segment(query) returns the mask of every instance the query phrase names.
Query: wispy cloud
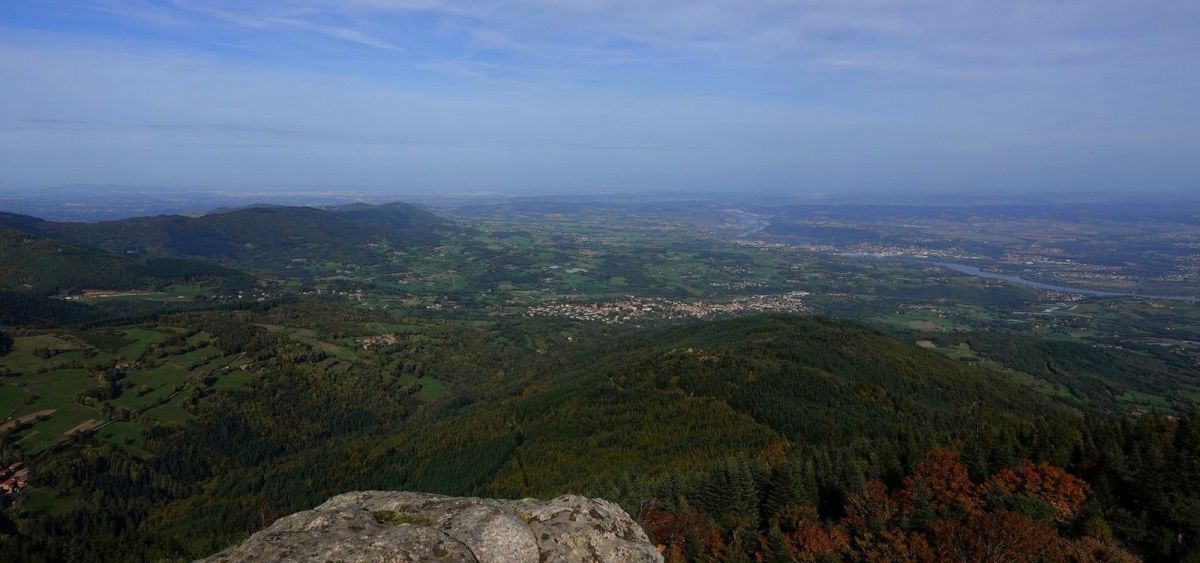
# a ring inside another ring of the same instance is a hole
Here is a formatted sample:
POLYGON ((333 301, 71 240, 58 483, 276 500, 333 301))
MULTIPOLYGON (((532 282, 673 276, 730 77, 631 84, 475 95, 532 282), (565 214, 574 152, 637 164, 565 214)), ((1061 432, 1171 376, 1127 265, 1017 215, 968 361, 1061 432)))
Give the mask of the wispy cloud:
MULTIPOLYGON (((166 26, 230 26, 254 32, 303 33, 404 56, 406 61, 461 73, 467 61, 492 62, 500 53, 527 67, 557 69, 587 66, 674 64, 681 62, 724 66, 771 65, 785 70, 815 66, 859 72, 899 72, 947 75, 960 69, 977 76, 984 65, 1001 72, 1034 65, 1044 67, 1087 63, 1104 57, 1123 58, 1130 47, 1171 37, 1185 38, 1196 33, 1188 22, 1200 17, 1200 3, 1172 0, 1150 4, 1128 0, 1066 0, 1059 2, 1010 2, 919 0, 914 2, 821 0, 728 2, 721 0, 573 0, 281 0, 266 2, 171 0, 165 2, 88 0, 94 8, 135 21, 166 26)), ((517 69, 491 66, 494 73, 510 73, 517 69)))
POLYGON ((959 184, 985 179, 992 184, 1033 182, 1038 170, 1053 171, 1055 181, 1135 181, 1115 166, 1137 160, 1126 170, 1169 170, 1173 182, 1200 181, 1193 163, 1200 155, 1200 110, 1191 98, 1200 86, 1199 4, 1193 1, 1077 0, 996 2, 988 0, 571 0, 78 0, 8 0, 0 24, 0 183, 52 177, 63 181, 169 183, 174 172, 210 182, 410 182, 430 185, 721 186, 739 182, 786 187, 818 179, 826 187, 889 182, 959 184))
POLYGON ((227 10, 216 8, 209 4, 180 0, 173 0, 172 4, 181 10, 229 24, 255 30, 287 29, 314 33, 335 39, 378 49, 393 51, 403 51, 398 46, 364 31, 355 28, 321 23, 307 14, 308 10, 288 8, 279 11, 259 12, 248 10, 227 10))
POLYGON ((97 11, 130 20, 160 27, 177 27, 189 24, 189 20, 186 16, 160 4, 143 0, 88 0, 78 4, 83 8, 97 11))

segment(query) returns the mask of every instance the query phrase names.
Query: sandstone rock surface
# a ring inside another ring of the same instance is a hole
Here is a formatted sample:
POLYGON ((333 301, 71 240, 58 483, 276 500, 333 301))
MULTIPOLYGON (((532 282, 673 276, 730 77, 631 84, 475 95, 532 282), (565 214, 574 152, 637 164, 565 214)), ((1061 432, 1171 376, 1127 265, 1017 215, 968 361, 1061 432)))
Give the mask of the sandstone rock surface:
POLYGON ((339 495, 313 509, 284 517, 240 544, 201 561, 205 563, 278 562, 291 561, 390 562, 455 561, 488 563, 531 562, 662 562, 662 558, 641 528, 618 506, 605 500, 566 495, 549 501, 464 498, 409 492, 366 491, 339 495))

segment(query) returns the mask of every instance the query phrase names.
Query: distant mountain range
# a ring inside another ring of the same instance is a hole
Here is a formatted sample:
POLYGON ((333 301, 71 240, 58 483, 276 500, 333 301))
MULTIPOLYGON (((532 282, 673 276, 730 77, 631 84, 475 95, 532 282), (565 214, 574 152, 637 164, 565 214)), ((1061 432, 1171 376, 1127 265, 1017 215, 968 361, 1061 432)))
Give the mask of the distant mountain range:
POLYGON ((93 223, 48 221, 26 215, 0 213, 0 307, 6 308, 0 322, 25 323, 44 318, 77 319, 88 317, 91 308, 51 298, 88 290, 158 290, 181 283, 205 286, 219 293, 241 292, 259 284, 253 273, 281 273, 295 260, 327 260, 344 264, 370 264, 385 259, 387 249, 409 249, 432 246, 462 228, 427 211, 400 202, 381 205, 358 204, 324 208, 259 205, 210 213, 201 216, 163 215, 93 223))
POLYGON ((130 258, 200 258, 241 266, 300 257, 314 259, 337 258, 341 261, 356 262, 375 260, 379 254, 366 250, 370 243, 385 243, 400 247, 436 243, 445 233, 457 229, 455 225, 425 210, 402 202, 379 205, 356 204, 326 208, 275 206, 260 205, 206 214, 201 216, 165 215, 89 223, 47 221, 25 215, 0 213, 0 227, 73 245, 94 248, 130 258))
POLYGON ((215 264, 194 260, 174 258, 154 258, 140 260, 8 228, 0 227, 0 290, 9 289, 44 294, 79 291, 85 289, 104 289, 117 290, 140 289, 172 283, 204 280, 229 287, 245 287, 253 285, 253 278, 239 271, 215 264))

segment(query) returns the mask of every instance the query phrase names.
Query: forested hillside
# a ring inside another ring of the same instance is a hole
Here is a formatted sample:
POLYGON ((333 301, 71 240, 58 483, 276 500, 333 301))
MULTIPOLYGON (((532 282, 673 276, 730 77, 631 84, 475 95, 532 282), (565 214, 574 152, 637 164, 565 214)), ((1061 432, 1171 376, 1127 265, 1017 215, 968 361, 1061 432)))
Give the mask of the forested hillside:
MULTIPOLYGON (((418 320, 380 346, 343 348, 385 317, 310 303, 238 312, 198 312, 165 317, 160 322, 214 336, 209 345, 253 369, 251 380, 230 386, 234 373, 220 370, 189 382, 186 425, 149 424, 134 443, 80 440, 37 457, 36 486, 57 496, 54 512, 21 507, 8 515, 6 549, 28 560, 110 560, 205 555, 233 543, 280 515, 301 510, 345 490, 391 489, 508 497, 549 496, 566 491, 609 497, 637 516, 671 558, 702 560, 805 559, 979 560, 986 549, 1012 560, 1127 560, 1131 551, 1157 561, 1172 560, 1197 547, 1191 517, 1177 508, 1200 501, 1195 479, 1176 479, 1193 471, 1200 444, 1194 420, 1097 418, 1007 380, 998 372, 954 362, 857 325, 820 318, 771 316, 724 320, 645 332, 603 328, 565 338, 552 323, 526 322, 479 328, 418 320), (328 337, 307 337, 310 326, 328 337)), ((7 441, 6 456, 22 447, 7 441)))
POLYGON ((96 248, 124 256, 145 257, 192 257, 260 267, 297 258, 308 260, 334 259, 345 262, 372 263, 382 259, 381 255, 366 248, 369 244, 386 242, 399 246, 437 242, 441 229, 454 229, 450 223, 428 212, 406 204, 393 203, 376 206, 362 204, 325 209, 306 207, 255 206, 194 217, 175 215, 143 217, 93 223, 49 222, 26 216, 0 213, 0 226, 29 234, 58 239, 71 244, 96 248))
POLYGON ((579 493, 613 499, 641 522, 670 560, 1003 561, 1175 561, 1200 551, 1200 491, 1192 478, 1200 446, 1192 411, 1200 395, 1192 326, 1200 308, 1132 299, 1072 299, 917 265, 818 257, 774 245, 730 244, 680 228, 691 216, 664 223, 658 208, 611 226, 629 207, 586 207, 596 214, 563 219, 578 206, 536 205, 479 210, 467 227, 404 204, 329 207, 252 206, 195 217, 159 216, 84 225, 5 215, 0 265, 0 462, 28 464, 28 481, 2 499, 0 546, 25 561, 117 561, 192 558, 214 553, 279 518, 349 490, 391 489, 511 498, 579 493))
POLYGON ((89 290, 111 294, 126 291, 160 291, 172 286, 202 287, 208 292, 227 295, 249 290, 257 285, 257 280, 245 273, 215 264, 196 260, 169 258, 137 259, 0 227, 0 325, 22 325, 55 322, 78 322, 97 318, 118 316, 131 309, 118 304, 105 313, 78 302, 64 301, 61 297, 89 290))
POLYGON ((0 563, 384 563, 438 560, 627 563, 1200 563, 1200 102, 1200 0, 564 0, 0 0, 0 563))

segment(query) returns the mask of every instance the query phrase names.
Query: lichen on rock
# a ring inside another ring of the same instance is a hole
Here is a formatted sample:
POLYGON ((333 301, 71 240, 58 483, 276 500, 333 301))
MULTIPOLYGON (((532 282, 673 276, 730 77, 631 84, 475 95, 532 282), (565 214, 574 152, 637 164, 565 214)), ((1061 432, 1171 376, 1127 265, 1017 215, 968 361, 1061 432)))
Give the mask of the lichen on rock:
POLYGON ((498 563, 537 561, 552 562, 659 562, 663 559, 642 530, 619 506, 605 500, 566 495, 545 502, 533 499, 509 500, 451 497, 423 493, 370 491, 341 494, 313 509, 284 517, 240 544, 202 561, 206 563, 220 563, 304 561, 385 562, 451 561, 498 563))

